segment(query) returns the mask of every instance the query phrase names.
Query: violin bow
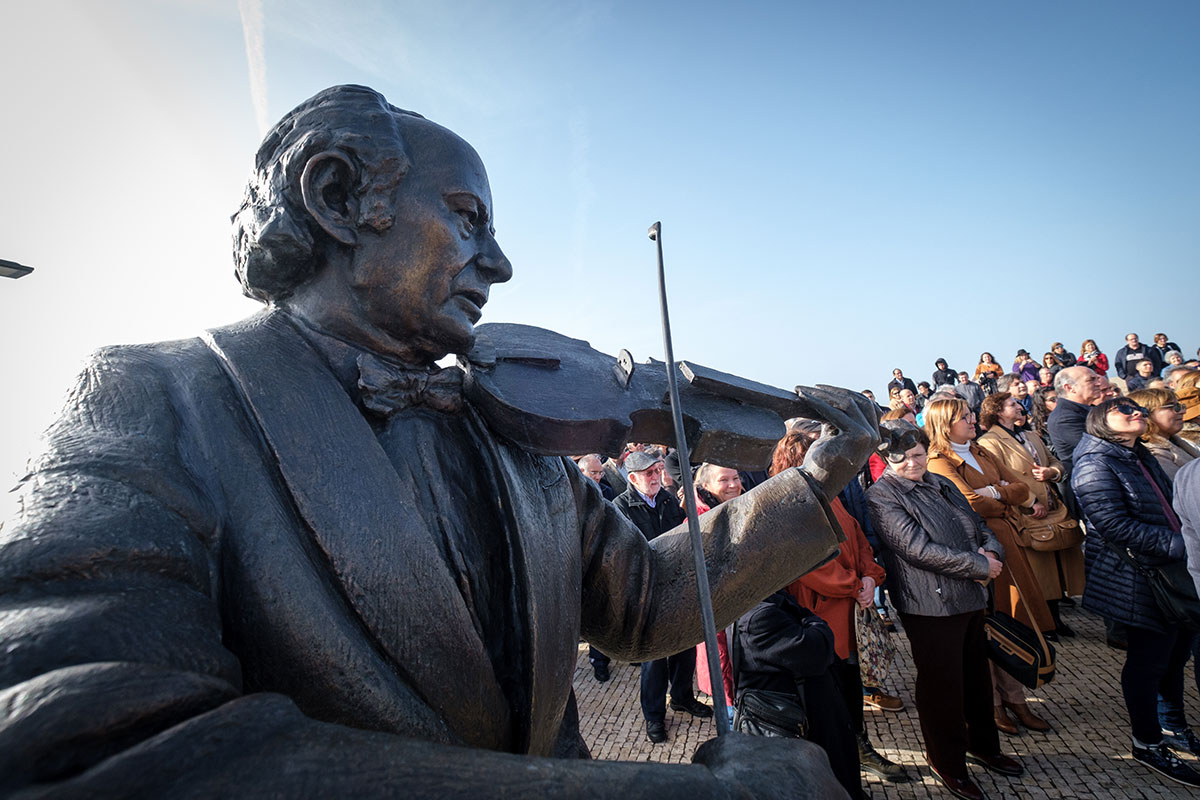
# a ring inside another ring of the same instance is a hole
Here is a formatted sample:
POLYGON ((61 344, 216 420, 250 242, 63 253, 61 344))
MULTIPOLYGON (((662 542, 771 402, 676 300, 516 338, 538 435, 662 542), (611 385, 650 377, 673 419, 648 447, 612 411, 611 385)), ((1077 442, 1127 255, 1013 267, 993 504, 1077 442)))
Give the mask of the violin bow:
POLYGON ((672 411, 677 453, 679 457, 685 506, 692 549, 695 565, 714 710, 714 715, 718 736, 729 733, 730 724, 717 645, 717 636, 710 589, 696 507, 689 453, 686 439, 676 375, 677 367, 674 359, 666 290, 661 231, 661 222, 655 222, 648 230, 649 238, 657 244, 659 291, 665 354, 667 382, 672 411))

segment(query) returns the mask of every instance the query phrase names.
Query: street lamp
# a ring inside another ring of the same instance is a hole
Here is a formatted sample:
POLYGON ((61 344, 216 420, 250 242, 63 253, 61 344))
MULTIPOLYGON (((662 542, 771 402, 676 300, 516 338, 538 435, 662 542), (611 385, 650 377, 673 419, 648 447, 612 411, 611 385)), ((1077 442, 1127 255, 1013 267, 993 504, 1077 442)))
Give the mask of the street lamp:
POLYGON ((19 278, 29 274, 33 271, 32 267, 26 266, 13 261, 0 259, 0 277, 14 278, 19 278))

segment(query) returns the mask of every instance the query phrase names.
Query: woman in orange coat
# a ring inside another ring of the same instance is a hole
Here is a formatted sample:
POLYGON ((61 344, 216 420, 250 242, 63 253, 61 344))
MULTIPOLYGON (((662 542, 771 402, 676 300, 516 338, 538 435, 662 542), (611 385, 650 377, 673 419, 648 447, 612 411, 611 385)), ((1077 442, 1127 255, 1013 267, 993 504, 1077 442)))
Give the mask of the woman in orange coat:
MULTIPOLYGON (((930 440, 928 470, 951 480, 989 527, 1005 549, 1006 557, 1004 569, 995 581, 993 592, 995 608, 1054 636, 1055 624, 1038 581, 1020 545, 1017 532, 1022 514, 1041 513, 1037 499, 1018 475, 973 441, 976 432, 974 416, 965 401, 954 397, 929 403, 925 410, 925 427, 930 440), (1025 603, 1021 604, 1017 591, 1025 603)), ((1012 711, 1025 727, 1038 731, 1049 730, 1049 725, 1028 709, 1021 685, 993 664, 994 700, 997 729, 1011 734, 1019 730, 1007 711, 1012 711)))
MULTIPOLYGON (((834 559, 805 575, 787 587, 787 591, 804 607, 812 611, 824 620, 833 632, 838 659, 831 668, 842 694, 859 743, 860 767, 891 782, 907 782, 911 778, 902 766, 888 760, 875 751, 865 731, 863 708, 863 687, 857 656, 857 641, 854 617, 856 606, 873 607, 875 587, 885 579, 885 570, 875 562, 873 553, 859 524, 835 497, 831 503, 832 509, 846 537, 834 559)), ((809 431, 793 429, 776 446, 769 474, 773 476, 786 469, 800 466, 814 438, 809 431)))

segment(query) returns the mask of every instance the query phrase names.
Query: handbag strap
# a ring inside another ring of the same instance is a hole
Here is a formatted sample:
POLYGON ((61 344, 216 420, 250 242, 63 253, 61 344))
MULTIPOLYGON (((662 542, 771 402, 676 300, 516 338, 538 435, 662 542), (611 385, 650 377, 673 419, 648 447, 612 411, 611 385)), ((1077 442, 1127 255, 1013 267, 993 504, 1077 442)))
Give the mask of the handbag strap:
POLYGON ((1031 608, 1014 580, 1011 584, 1012 588, 1017 594, 1019 600, 1029 617, 1030 625, 1037 637, 1040 646, 1045 653, 1050 654, 1050 648, 1047 641, 1038 626, 1031 608))
POLYGON ((1151 570, 1137 560, 1128 548, 1121 548, 1101 538, 1105 547, 1116 554, 1125 561, 1137 572, 1147 579, 1151 579, 1153 576, 1151 570))

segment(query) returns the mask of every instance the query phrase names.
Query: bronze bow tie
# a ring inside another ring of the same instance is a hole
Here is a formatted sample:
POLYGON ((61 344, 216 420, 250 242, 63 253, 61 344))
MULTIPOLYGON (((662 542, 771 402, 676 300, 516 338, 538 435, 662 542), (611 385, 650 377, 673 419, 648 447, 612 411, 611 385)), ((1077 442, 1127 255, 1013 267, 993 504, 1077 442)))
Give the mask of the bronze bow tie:
POLYGON ((359 378, 358 383, 362 404, 369 410, 385 417, 407 408, 421 406, 447 413, 455 413, 461 410, 463 372, 456 367, 419 369, 400 367, 368 354, 358 356, 359 378))

